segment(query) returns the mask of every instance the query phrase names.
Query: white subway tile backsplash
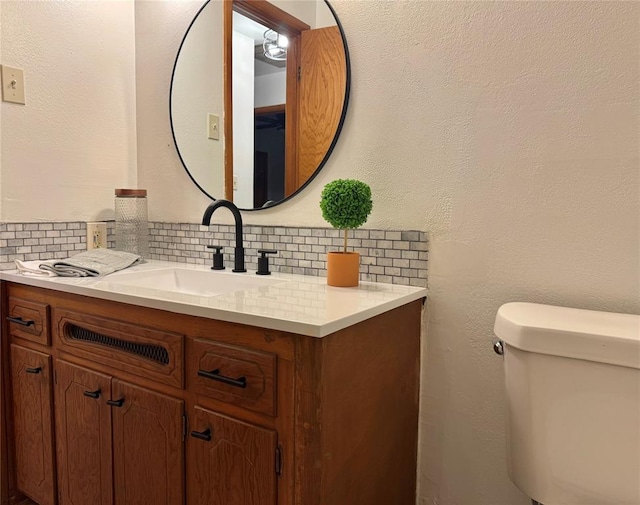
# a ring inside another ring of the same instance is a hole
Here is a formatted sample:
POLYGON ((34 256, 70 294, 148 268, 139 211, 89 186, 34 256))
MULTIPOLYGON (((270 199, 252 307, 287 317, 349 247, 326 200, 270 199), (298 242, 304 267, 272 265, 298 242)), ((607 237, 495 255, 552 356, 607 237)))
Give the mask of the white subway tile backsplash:
MULTIPOLYGON (((326 252, 332 250, 339 250, 343 243, 343 232, 330 228, 266 227, 251 225, 245 226, 244 243, 247 268, 256 269, 257 249, 275 249, 280 252, 270 259, 273 271, 321 276, 326 276, 326 252)), ((426 286, 426 261, 420 261, 423 250, 426 259, 427 243, 426 233, 418 231, 359 230, 349 232, 349 248, 361 253, 361 279, 367 280, 419 286, 426 286), (418 262, 414 267, 411 260, 418 262)), ((209 264, 212 252, 206 249, 207 244, 223 245, 226 264, 232 264, 235 237, 233 225, 213 225, 209 228, 186 224, 182 225, 182 231, 193 230, 193 235, 198 241, 186 241, 179 235, 162 235, 157 232, 167 227, 165 223, 150 223, 151 258, 180 261, 197 259, 197 263, 209 264), (184 242, 188 243, 188 247, 183 247, 184 242)))
MULTIPOLYGON (((427 283, 428 245, 426 233, 412 230, 381 230, 359 229, 349 232, 349 249, 361 253, 360 271, 362 280, 426 287, 427 283)), ((275 249, 280 252, 270 258, 271 270, 283 272, 326 277, 326 252, 341 249, 343 243, 343 232, 332 228, 282 227, 247 225, 244 229, 245 258, 248 269, 255 269, 257 265, 258 249, 275 249)), ((0 223, 0 269, 13 269, 13 259, 38 260, 67 257, 86 249, 86 222, 58 222, 54 223, 0 223)), ((226 265, 233 265, 234 225, 213 225, 206 227, 197 224, 149 222, 149 247, 151 259, 171 261, 193 264, 210 264, 213 255, 206 245, 223 245, 226 265)), ((115 247, 115 223, 111 220, 107 225, 107 244, 110 249, 115 247)))

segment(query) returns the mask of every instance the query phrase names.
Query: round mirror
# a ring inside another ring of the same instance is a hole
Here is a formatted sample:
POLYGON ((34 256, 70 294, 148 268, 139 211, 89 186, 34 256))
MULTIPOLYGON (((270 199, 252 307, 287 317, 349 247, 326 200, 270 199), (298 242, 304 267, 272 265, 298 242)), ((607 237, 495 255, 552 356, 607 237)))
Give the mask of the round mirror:
POLYGON ((329 158, 340 133, 348 105, 350 81, 350 63, 344 33, 332 7, 324 0, 234 0, 214 1, 208 0, 195 16, 184 37, 175 61, 170 90, 170 113, 173 138, 182 164, 197 187, 212 199, 223 198, 233 201, 241 210, 255 210, 276 205, 296 195, 312 180, 329 158))

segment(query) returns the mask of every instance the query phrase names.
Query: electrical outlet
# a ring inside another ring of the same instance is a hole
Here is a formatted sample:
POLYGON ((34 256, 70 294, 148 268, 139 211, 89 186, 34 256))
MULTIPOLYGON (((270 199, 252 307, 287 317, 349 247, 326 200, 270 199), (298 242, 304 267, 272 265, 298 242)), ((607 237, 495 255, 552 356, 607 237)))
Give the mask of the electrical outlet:
POLYGON ((102 248, 107 248, 107 234, 106 223, 102 222, 87 222, 87 250, 102 248))

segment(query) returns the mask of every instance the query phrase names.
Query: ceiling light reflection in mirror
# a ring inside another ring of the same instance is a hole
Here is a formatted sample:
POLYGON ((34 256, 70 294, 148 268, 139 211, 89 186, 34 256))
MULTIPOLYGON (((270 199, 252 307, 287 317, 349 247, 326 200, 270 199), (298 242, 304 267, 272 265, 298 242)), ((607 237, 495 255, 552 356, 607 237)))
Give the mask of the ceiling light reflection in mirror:
POLYGON ((279 34, 274 29, 267 29, 262 36, 264 37, 263 44, 263 53, 265 57, 277 61, 286 61, 287 55, 288 40, 286 36, 279 34))

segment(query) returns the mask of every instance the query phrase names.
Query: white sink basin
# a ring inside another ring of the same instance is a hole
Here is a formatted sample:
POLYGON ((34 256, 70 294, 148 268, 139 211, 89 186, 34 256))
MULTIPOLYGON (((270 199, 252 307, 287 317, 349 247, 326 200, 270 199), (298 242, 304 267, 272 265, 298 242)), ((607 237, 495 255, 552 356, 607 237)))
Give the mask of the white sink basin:
POLYGON ((123 286, 199 296, 214 296, 264 287, 278 283, 287 282, 281 279, 260 276, 250 273, 231 273, 209 270, 204 270, 172 267, 163 269, 135 272, 121 273, 107 277, 101 283, 103 288, 112 289, 123 286))

